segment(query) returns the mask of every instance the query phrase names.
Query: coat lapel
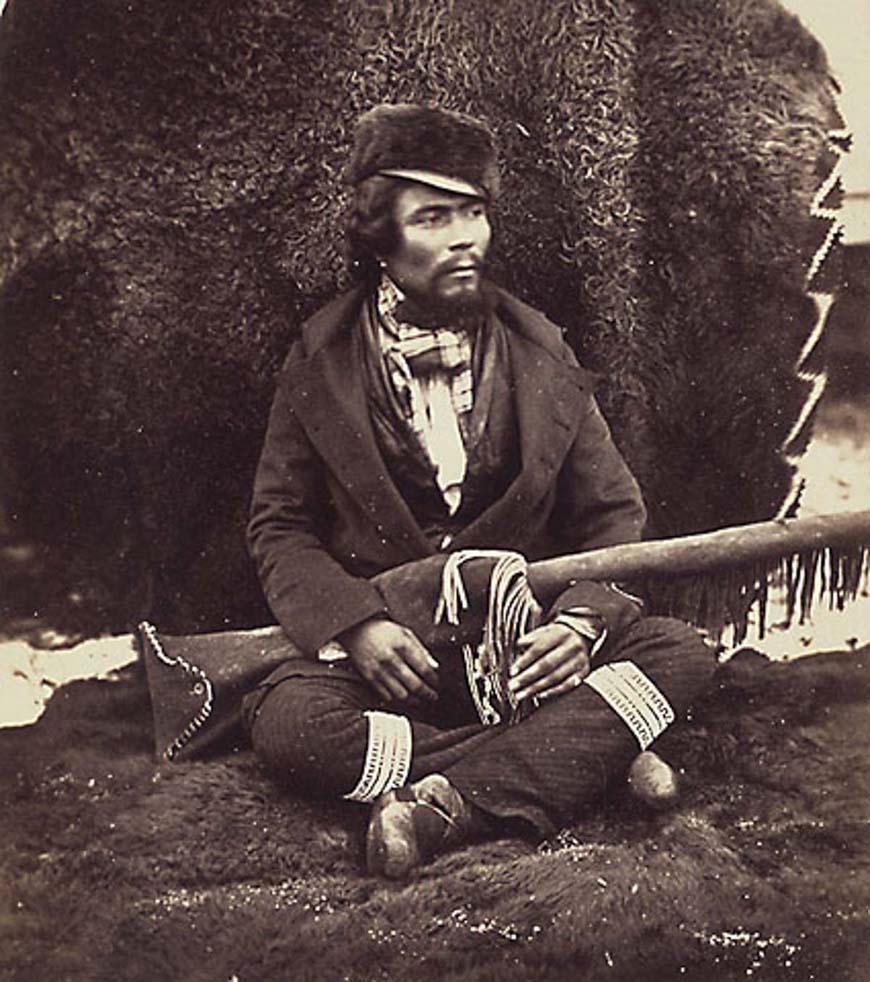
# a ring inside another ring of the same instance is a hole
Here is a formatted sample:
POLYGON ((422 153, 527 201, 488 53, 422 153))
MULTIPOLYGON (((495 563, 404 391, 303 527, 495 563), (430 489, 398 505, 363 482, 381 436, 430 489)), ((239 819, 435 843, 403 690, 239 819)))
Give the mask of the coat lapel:
POLYGON ((517 331, 508 329, 507 333, 520 443, 520 472, 504 495, 453 539, 452 548, 481 548, 504 545, 511 536, 521 537, 530 515, 554 482, 577 432, 577 405, 581 389, 588 386, 589 373, 558 360, 544 348, 517 331))
MULTIPOLYGON (((410 560, 432 554, 433 550, 391 478, 380 454, 371 424, 363 380, 362 364, 351 323, 337 324, 320 324, 321 328, 340 327, 311 352, 309 358, 294 365, 290 370, 293 407, 309 438, 338 480, 374 521, 385 541, 402 543, 410 560)), ((348 312, 340 308, 339 316, 348 312)))
MULTIPOLYGON (((292 403, 309 437, 338 480, 370 516, 386 540, 401 543, 409 560, 432 554, 435 550, 426 538, 386 469, 371 426, 363 378, 362 363, 351 325, 358 314, 359 295, 340 298, 311 320, 306 334, 309 357, 291 367, 292 403)), ((518 475, 505 494, 453 538, 452 549, 504 547, 514 535, 519 541, 529 516, 553 483, 577 432, 576 406, 582 389, 589 388, 590 374, 555 357, 522 329, 523 322, 540 315, 516 301, 510 311, 511 321, 521 329, 506 329, 520 441, 521 466, 518 475)))

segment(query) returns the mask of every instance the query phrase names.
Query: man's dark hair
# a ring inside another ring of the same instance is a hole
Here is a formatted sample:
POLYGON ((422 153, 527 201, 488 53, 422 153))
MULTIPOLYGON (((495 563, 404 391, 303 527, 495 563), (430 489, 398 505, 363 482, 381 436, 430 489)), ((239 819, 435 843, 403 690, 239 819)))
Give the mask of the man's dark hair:
POLYGON ((355 278, 368 282, 377 282, 379 275, 379 257, 389 256, 398 245, 398 233, 394 216, 394 205, 399 192, 408 183, 400 178, 381 175, 374 175, 362 181, 356 188, 351 202, 346 229, 346 253, 349 270, 355 278))

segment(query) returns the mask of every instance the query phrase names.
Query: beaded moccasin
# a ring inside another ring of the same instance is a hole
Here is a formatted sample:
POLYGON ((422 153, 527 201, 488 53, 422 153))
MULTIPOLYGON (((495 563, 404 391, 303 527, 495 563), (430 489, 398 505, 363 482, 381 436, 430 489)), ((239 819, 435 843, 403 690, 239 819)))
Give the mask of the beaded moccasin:
POLYGON ((385 793, 375 802, 367 831, 367 864, 369 872, 391 878, 403 878, 414 868, 427 862, 437 853, 458 845, 470 838, 474 823, 472 809, 444 775, 431 774, 410 785, 385 793))

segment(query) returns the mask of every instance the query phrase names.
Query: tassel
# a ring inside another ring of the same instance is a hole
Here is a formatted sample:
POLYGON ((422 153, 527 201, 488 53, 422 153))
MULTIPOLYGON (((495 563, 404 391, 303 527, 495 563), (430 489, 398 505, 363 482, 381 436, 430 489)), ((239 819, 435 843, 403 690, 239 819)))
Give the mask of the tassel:
POLYGON ((498 559, 517 556, 522 559, 520 554, 505 550, 482 549, 478 550, 460 550, 448 555, 444 564, 441 575, 441 587, 434 614, 433 623, 437 625, 443 622, 455 626, 460 624, 462 615, 469 607, 467 591, 461 573, 461 566, 470 560, 483 559, 498 559))
POLYGON ((542 611, 533 594, 528 582, 528 565, 524 557, 515 553, 506 555, 497 561, 490 578, 487 613, 480 650, 480 666, 490 679, 496 704, 501 708, 502 719, 510 723, 518 722, 526 713, 508 687, 510 667, 513 662, 518 639, 540 623, 542 611))

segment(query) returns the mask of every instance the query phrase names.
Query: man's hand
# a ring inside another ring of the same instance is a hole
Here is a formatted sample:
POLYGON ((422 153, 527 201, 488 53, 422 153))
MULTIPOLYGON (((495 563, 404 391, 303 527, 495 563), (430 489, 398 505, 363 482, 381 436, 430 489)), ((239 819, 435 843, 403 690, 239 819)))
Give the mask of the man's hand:
POLYGON ((509 687, 516 694, 518 701, 534 696, 540 699, 550 699, 578 686, 589 672, 589 642, 574 630, 563 624, 553 623, 540 626, 519 639, 517 646, 520 654, 513 666, 509 687))
POLYGON ((385 701, 404 701, 415 698, 434 702, 438 700, 438 663, 411 630, 387 618, 372 618, 344 632, 339 638, 360 673, 385 701))

